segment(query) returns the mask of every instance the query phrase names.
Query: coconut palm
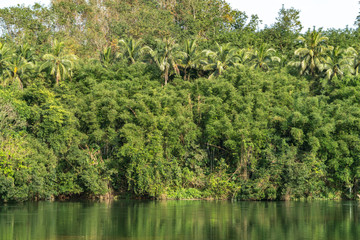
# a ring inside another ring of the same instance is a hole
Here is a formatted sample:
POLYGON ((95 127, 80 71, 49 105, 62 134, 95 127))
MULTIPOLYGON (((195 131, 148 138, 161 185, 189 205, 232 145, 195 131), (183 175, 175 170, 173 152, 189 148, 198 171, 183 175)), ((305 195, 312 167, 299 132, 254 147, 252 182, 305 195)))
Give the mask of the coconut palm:
POLYGON ((347 71, 351 71, 351 65, 350 60, 346 54, 346 51, 337 47, 339 46, 335 47, 330 46, 329 49, 330 50, 328 55, 325 60, 324 67, 327 78, 331 80, 333 77, 338 76, 336 77, 341 77, 344 75, 344 71, 349 70, 347 71))
POLYGON ((302 75, 306 73, 310 74, 314 77, 318 73, 322 71, 326 56, 326 52, 328 48, 325 42, 329 39, 322 35, 321 31, 313 30, 311 33, 307 34, 306 38, 301 36, 298 37, 298 41, 304 45, 303 47, 296 50, 295 55, 299 57, 299 61, 293 61, 289 63, 289 65, 296 66, 300 68, 300 74, 302 75))
POLYGON ((49 69, 51 75, 53 75, 56 79, 56 84, 60 83, 59 82, 67 77, 71 76, 71 72, 75 65, 75 61, 78 60, 76 56, 72 54, 66 54, 64 51, 64 43, 56 40, 54 40, 52 52, 44 55, 42 59, 46 61, 40 66, 40 71, 44 69, 49 69))
POLYGON ((147 46, 143 46, 143 41, 140 39, 138 40, 131 38, 127 39, 123 39, 119 40, 119 44, 121 48, 123 48, 124 53, 123 53, 126 58, 128 59, 129 63, 129 64, 133 64, 141 58, 144 54, 148 48, 147 46))
POLYGON ((349 56, 349 58, 352 68, 352 74, 357 75, 359 74, 360 62, 360 51, 356 51, 354 48, 350 47, 346 50, 346 51, 349 56))
POLYGON ((186 40, 184 44, 184 48, 183 51, 179 52, 178 57, 178 65, 183 69, 184 75, 184 80, 189 80, 190 78, 190 70, 199 67, 201 59, 201 55, 197 50, 197 41, 196 39, 194 40, 186 40))
POLYGON ((258 49, 256 49, 251 53, 250 62, 252 62, 252 67, 254 68, 258 68, 264 71, 270 70, 269 69, 269 63, 274 62, 279 62, 281 61, 279 57, 273 55, 276 53, 275 49, 271 48, 267 48, 267 46, 266 44, 262 44, 258 49))
POLYGON ((230 66, 234 66, 238 65, 239 58, 238 58, 236 53, 237 49, 233 47, 232 47, 230 43, 224 44, 221 45, 216 42, 216 51, 206 50, 202 51, 208 59, 204 61, 203 60, 204 70, 208 70, 212 71, 212 72, 209 77, 210 78, 221 75, 226 68, 230 66))
POLYGON ((157 39, 157 46, 156 50, 154 50, 148 47, 146 49, 148 50, 150 55, 152 59, 155 63, 156 65, 162 73, 163 77, 164 77, 165 85, 167 85, 170 73, 173 70, 178 76, 180 73, 177 62, 178 56, 179 54, 178 49, 178 45, 173 38, 166 38, 162 40, 157 39))
POLYGON ((4 71, 7 65, 7 64, 12 57, 12 54, 11 49, 6 46, 6 44, 2 44, 0 41, 0 74, 4 71))
POLYGON ((21 55, 27 62, 35 62, 36 55, 34 54, 34 50, 28 43, 24 43, 26 44, 21 45, 16 49, 16 53, 17 55, 21 55))
POLYGON ((245 49, 245 48, 243 49, 239 49, 237 50, 235 55, 237 58, 237 62, 241 65, 243 65, 249 61, 251 56, 251 51, 249 49, 245 49))
POLYGON ((3 85, 6 85, 10 83, 16 83, 21 90, 23 87, 23 80, 22 82, 23 77, 27 74, 30 69, 34 67, 34 64, 30 62, 26 61, 26 60, 23 56, 19 55, 14 55, 12 59, 7 62, 6 70, 5 68, 4 74, 3 85))
POLYGON ((104 49, 101 53, 100 51, 100 61, 103 66, 103 67, 107 67, 113 63, 115 61, 116 57, 115 53, 113 51, 111 46, 105 48, 104 49))

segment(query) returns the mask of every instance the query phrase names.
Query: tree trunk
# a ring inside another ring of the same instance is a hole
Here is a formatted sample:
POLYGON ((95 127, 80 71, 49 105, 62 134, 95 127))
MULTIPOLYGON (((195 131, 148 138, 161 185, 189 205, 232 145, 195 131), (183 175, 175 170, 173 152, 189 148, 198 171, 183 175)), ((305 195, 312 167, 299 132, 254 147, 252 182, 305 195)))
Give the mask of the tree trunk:
POLYGON ((169 72, 169 70, 166 66, 164 76, 165 81, 165 85, 167 85, 169 72))
POLYGON ((56 79, 56 85, 58 85, 60 80, 60 70, 59 66, 57 66, 56 79))

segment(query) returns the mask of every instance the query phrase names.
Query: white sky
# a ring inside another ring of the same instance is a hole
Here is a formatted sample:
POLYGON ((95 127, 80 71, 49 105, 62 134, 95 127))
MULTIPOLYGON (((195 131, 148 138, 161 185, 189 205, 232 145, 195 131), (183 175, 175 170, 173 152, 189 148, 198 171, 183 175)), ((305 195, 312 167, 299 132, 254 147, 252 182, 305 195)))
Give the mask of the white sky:
POLYGON ((0 0, 0 8, 15 6, 18 4, 25 4, 26 6, 31 5, 32 5, 37 2, 38 3, 44 4, 46 5, 50 4, 50 0, 0 0))
MULTIPOLYGON (((314 26, 326 28, 344 28, 348 25, 351 29, 358 14, 360 7, 359 0, 226 0, 232 7, 241 11, 245 11, 247 15, 256 14, 262 19, 264 24, 270 25, 274 23, 279 11, 283 3, 286 9, 293 7, 301 11, 300 16, 300 20, 305 30, 314 26)), ((19 4, 31 5, 36 2, 48 5, 51 0, 0 0, 0 8, 12 6, 19 4)))
POLYGON ((231 7, 241 11, 245 11, 247 15, 257 14, 264 24, 270 25, 274 23, 278 14, 279 9, 281 9, 283 3, 286 9, 293 7, 298 10, 300 10, 300 20, 305 30, 314 26, 317 28, 321 27, 325 28, 345 28, 348 24, 349 28, 353 28, 355 20, 359 12, 360 7, 359 0, 227 0, 231 7))

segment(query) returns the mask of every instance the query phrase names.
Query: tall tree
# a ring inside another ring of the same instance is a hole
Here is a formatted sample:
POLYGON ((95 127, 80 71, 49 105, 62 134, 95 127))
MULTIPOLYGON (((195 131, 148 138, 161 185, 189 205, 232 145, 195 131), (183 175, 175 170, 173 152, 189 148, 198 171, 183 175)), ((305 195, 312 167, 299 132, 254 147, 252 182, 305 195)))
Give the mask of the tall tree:
POLYGON ((356 77, 359 73, 360 63, 360 51, 358 51, 351 47, 350 47, 346 50, 349 55, 351 63, 352 68, 352 72, 356 77))
POLYGON ((44 54, 43 59, 45 62, 41 65, 40 70, 47 69, 49 69, 50 73, 56 80, 56 84, 57 84, 62 80, 71 75, 71 70, 74 68, 75 62, 77 59, 76 55, 70 54, 66 54, 64 50, 65 44, 64 46, 64 42, 59 42, 59 41, 55 39, 53 43, 52 53, 44 54))
POLYGON ((254 50, 251 54, 250 61, 254 64, 251 66, 255 68, 259 68, 264 71, 270 70, 269 69, 269 63, 274 62, 280 62, 280 58, 273 55, 276 53, 275 49, 271 48, 268 48, 266 44, 262 44, 259 48, 254 50))
POLYGON ((11 49, 6 46, 7 45, 0 42, 0 74, 2 74, 4 70, 5 70, 9 60, 11 59, 12 55, 11 49))
POLYGON ((148 50, 147 46, 143 46, 143 41, 140 39, 137 40, 131 37, 127 39, 123 39, 119 40, 119 44, 123 49, 123 53, 126 58, 127 58, 129 63, 132 64, 133 64, 141 58, 146 50, 147 48, 148 50))
POLYGON ((251 15, 250 20, 249 18, 245 12, 241 11, 234 10, 233 12, 232 10, 232 17, 231 28, 234 30, 246 30, 253 31, 257 30, 261 21, 257 15, 251 15))
POLYGON ((173 38, 164 38, 163 40, 157 39, 157 45, 156 50, 151 49, 147 48, 153 61, 154 61, 159 70, 161 71, 164 78, 164 82, 166 86, 167 85, 169 77, 169 75, 172 69, 178 76, 180 74, 177 61, 179 58, 178 45, 173 38))
POLYGON ((37 56, 34 52, 34 49, 27 43, 25 43, 17 47, 16 52, 17 55, 21 55, 25 60, 29 62, 33 62, 35 61, 37 56))
POLYGON ((300 69, 300 74, 302 75, 306 73, 310 74, 314 77, 323 69, 323 65, 325 61, 327 49, 328 49, 326 43, 328 39, 327 37, 323 36, 321 31, 316 31, 315 29, 312 31, 307 33, 304 37, 299 35, 298 39, 303 46, 304 47, 298 48, 295 52, 295 56, 299 57, 299 61, 293 61, 288 64, 294 66, 298 66, 300 69))
POLYGON ((279 10, 278 15, 274 24, 270 27, 264 29, 262 33, 266 42, 270 43, 279 51, 283 53, 287 53, 289 51, 293 51, 295 41, 303 27, 299 19, 300 17, 300 11, 293 8, 286 9, 284 7, 279 10))
POLYGON ((336 76, 337 77, 341 77, 344 75, 344 71, 349 70, 347 71, 352 71, 351 66, 350 59, 346 55, 346 51, 342 49, 341 50, 338 46, 334 47, 330 46, 332 47, 329 47, 329 53, 324 64, 324 66, 328 79, 331 79, 336 76))
POLYGON ((190 70, 199 67, 201 58, 201 54, 199 53, 197 44, 197 40, 193 40, 186 40, 184 43, 183 51, 180 52, 179 65, 183 70, 184 74, 184 80, 189 80, 191 75, 190 70))
POLYGON ((32 6, 27 7, 20 5, 14 7, 4 8, 0 9, 0 14, 1 18, 0 25, 0 32, 16 42, 26 42, 35 47, 36 45, 46 43, 55 25, 54 17, 54 13, 49 8, 36 3, 32 6))
POLYGON ((209 50, 204 50, 203 53, 209 58, 205 61, 203 61, 204 66, 204 70, 208 70, 212 71, 212 72, 209 77, 210 78, 214 77, 212 76, 217 76, 222 74, 224 70, 226 70, 227 67, 232 66, 238 65, 239 60, 236 54, 237 49, 231 45, 231 43, 224 44, 220 45, 217 41, 215 45, 217 50, 213 51, 209 50))
MULTIPOLYGON (((360 10, 358 15, 359 16, 357 16, 354 24, 358 26, 359 29, 360 27, 360 10)), ((360 2, 359 3, 360 5, 360 2)))
POLYGON ((24 88, 23 87, 23 83, 22 79, 34 65, 33 63, 26 61, 26 60, 23 56, 19 55, 13 55, 12 59, 7 63, 7 66, 5 72, 5 77, 3 80, 3 85, 7 85, 10 82, 17 84, 20 89, 24 88))

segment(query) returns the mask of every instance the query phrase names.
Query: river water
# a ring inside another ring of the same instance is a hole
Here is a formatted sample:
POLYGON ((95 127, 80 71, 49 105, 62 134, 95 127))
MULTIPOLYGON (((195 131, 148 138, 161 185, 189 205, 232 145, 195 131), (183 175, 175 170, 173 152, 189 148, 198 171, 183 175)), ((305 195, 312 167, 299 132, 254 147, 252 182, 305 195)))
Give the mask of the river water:
POLYGON ((217 201, 144 201, 121 200, 109 202, 32 202, 0 205, 0 240, 7 240, 100 240, 104 239, 115 240, 164 239, 168 240, 175 239, 197 240, 201 239, 226 240, 236 239, 253 240, 261 239, 266 240, 295 240, 306 239, 313 240, 360 239, 360 202, 341 201, 281 202, 239 202, 217 201))

